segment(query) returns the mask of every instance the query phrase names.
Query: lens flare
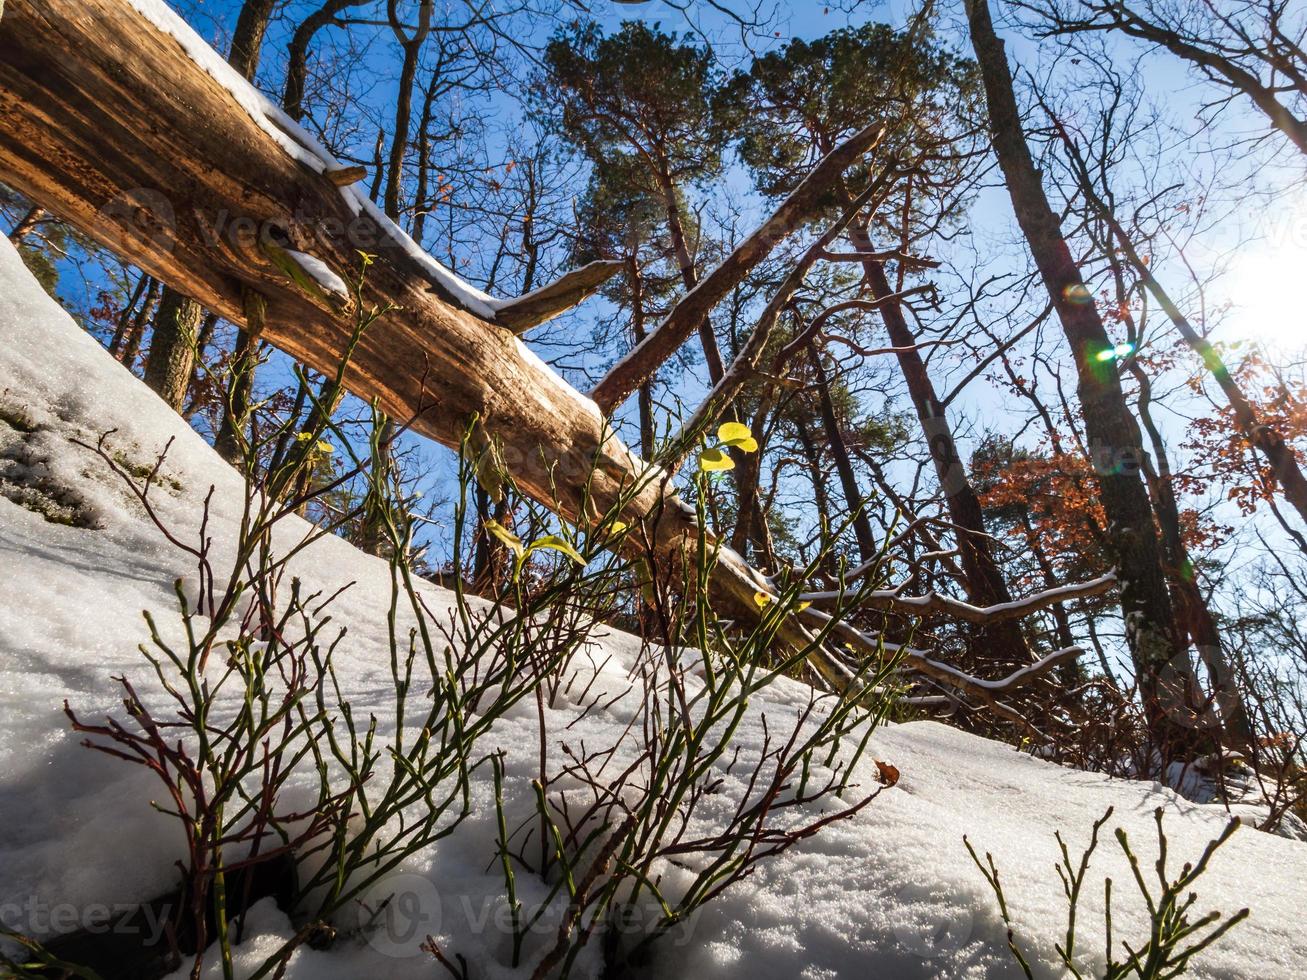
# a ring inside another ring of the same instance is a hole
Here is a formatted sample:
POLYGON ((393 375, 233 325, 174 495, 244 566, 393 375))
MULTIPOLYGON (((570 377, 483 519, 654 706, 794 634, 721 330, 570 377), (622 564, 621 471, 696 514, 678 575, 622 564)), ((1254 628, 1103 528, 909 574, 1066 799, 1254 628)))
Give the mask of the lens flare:
POLYGON ((1134 344, 1128 343, 1119 343, 1112 347, 1102 350, 1096 355, 1096 359, 1101 362, 1106 362, 1126 359, 1134 353, 1136 348, 1134 344))
POLYGON ((1092 302, 1092 294, 1084 284, 1078 283, 1064 287, 1063 292, 1063 296, 1066 301, 1073 304, 1082 305, 1092 302))

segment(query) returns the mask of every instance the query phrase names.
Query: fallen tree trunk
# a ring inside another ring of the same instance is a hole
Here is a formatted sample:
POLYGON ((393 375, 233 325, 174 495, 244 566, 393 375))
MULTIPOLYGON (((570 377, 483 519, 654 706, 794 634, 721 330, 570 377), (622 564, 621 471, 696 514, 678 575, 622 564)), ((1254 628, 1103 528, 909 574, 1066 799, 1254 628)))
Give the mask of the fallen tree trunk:
MULTIPOLYGON (((251 294, 261 301, 264 339, 317 371, 332 374, 345 352, 356 317, 335 277, 357 281, 363 251, 373 256, 362 287, 366 302, 391 309, 366 331, 349 365, 346 386, 445 446, 458 447, 470 418, 477 416, 519 488, 573 522, 586 522, 580 511, 585 483, 599 508, 640 487, 629 507, 660 554, 678 554, 698 538, 695 514, 672 497, 666 483, 612 434, 596 405, 563 382, 514 335, 526 325, 562 311, 569 295, 579 302, 610 270, 598 264, 521 300, 499 303, 456 281, 336 178, 340 166, 246 85, 157 0, 8 0, 0 27, 0 178, 132 263, 236 323, 245 323, 251 294)), ((714 587, 732 615, 750 612, 761 579, 732 553, 725 553, 714 576, 714 587)))
MULTIPOLYGON (((422 252, 355 190, 339 164, 238 76, 158 0, 7 0, 0 12, 0 178, 136 266, 234 322, 245 324, 249 309, 260 309, 263 338, 317 371, 332 374, 344 355, 357 317, 343 279, 358 282, 364 252, 372 258, 362 285, 365 301, 387 310, 364 334, 350 362, 346 385, 427 437, 457 448, 471 417, 477 416, 519 488, 572 522, 583 524, 596 515, 581 513, 585 489, 600 509, 639 488, 626 508, 657 555, 671 559, 693 549, 700 533, 694 513, 671 494, 667 480, 615 438, 595 403, 576 392, 525 347, 513 332, 562 311, 571 296, 578 302, 608 270, 597 266, 519 301, 499 303, 460 282, 422 252)), ((727 548, 722 550, 710 583, 722 614, 756 619, 755 595, 767 582, 727 548)), ((869 657, 885 654, 876 639, 847 629, 840 639, 869 657)), ((813 664, 832 685, 844 684, 849 674, 831 657, 813 664)), ((990 687, 959 674, 948 679, 955 687, 988 700, 990 687)), ((756 237, 774 245, 799 222, 790 212, 782 234, 770 222, 756 237)), ((810 634, 791 618, 781 638, 802 647, 810 634)), ((915 650, 906 658, 937 674, 943 669, 915 650)), ((803 617, 819 627, 821 615, 810 609, 803 617)), ((863 148, 873 140, 870 130, 859 137, 863 148)))
MULTIPOLYGON (((347 386, 397 418, 413 418, 413 430, 454 448, 473 413, 502 444, 507 467, 525 492, 552 504, 548 467, 580 481, 599 452, 602 500, 612 499, 642 468, 617 438, 603 436, 603 420, 594 405, 576 393, 525 347, 509 327, 495 323, 489 299, 433 273, 432 263, 332 179, 333 164, 289 134, 278 140, 219 75, 220 64, 206 64, 127 0, 8 0, 0 24, 0 178, 132 263, 236 323, 245 323, 250 292, 263 301, 263 338, 319 372, 332 373, 346 350, 356 313, 331 277, 357 280, 363 251, 374 256, 362 287, 366 302, 391 308, 365 333, 350 364, 347 386)), ((558 484, 567 518, 578 519, 579 487, 558 484)), ((651 488, 642 502, 650 509, 658 494, 651 488)))

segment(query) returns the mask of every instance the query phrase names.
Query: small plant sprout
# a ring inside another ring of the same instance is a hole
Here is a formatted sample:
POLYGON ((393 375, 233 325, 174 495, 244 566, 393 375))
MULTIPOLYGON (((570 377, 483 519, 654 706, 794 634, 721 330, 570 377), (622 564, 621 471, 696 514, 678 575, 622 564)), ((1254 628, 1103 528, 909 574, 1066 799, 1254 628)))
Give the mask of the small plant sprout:
MULTIPOLYGON (((1052 943, 1059 963, 1072 976, 1079 980, 1098 975, 1104 980, 1168 980, 1186 973, 1192 957, 1211 946, 1250 914, 1247 907, 1227 917, 1217 910, 1190 919, 1198 895, 1189 889, 1207 869, 1212 857, 1240 826, 1238 820, 1231 820, 1219 836, 1208 843, 1196 863, 1185 863, 1175 879, 1167 871, 1168 843, 1163 826, 1163 809, 1154 810, 1158 841, 1158 856, 1154 864, 1157 891, 1149 884, 1124 829, 1118 827, 1114 834, 1128 861, 1134 879, 1148 912, 1149 933, 1139 941, 1114 943, 1112 913, 1113 879, 1104 878, 1105 913, 1104 968, 1102 974, 1088 973, 1083 959, 1077 963, 1077 914, 1091 859, 1098 846, 1101 830, 1113 814, 1111 807, 1093 825, 1089 844, 1076 862, 1060 832, 1055 834, 1062 858, 1055 868, 1062 884, 1068 907, 1066 932, 1062 940, 1052 943)), ((1000 914, 1006 928, 1008 947, 1026 977, 1034 979, 1030 964, 1018 943, 1013 922, 994 858, 987 852, 983 864, 969 840, 964 836, 964 845, 997 898, 1000 914)))
POLYGON ((521 538, 493 519, 485 521, 485 528, 515 555, 515 564, 513 578, 517 579, 525 563, 534 552, 548 550, 557 551, 584 568, 586 560, 574 546, 559 535, 551 534, 542 537, 529 544, 524 543, 521 538))

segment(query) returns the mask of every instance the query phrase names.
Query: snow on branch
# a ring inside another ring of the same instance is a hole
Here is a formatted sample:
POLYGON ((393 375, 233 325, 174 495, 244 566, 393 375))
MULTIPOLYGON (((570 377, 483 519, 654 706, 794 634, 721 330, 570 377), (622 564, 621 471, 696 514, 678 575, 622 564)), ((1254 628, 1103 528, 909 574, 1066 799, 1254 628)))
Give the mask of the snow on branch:
MULTIPOLYGON (((1060 664, 1076 659, 1084 653, 1082 648, 1074 646, 1058 650, 1001 678, 990 680, 979 678, 933 658, 925 651, 885 641, 882 637, 870 635, 842 620, 832 621, 831 615, 809 607, 798 614, 799 618, 829 629, 831 637, 859 656, 881 659, 898 658, 903 671, 924 676, 946 690, 956 691, 959 696, 982 703, 988 710, 1033 734, 1043 737, 1036 727, 1019 712, 1000 700, 1000 696, 1012 692, 1044 675, 1060 664)), ((840 676, 851 676, 828 651, 815 665, 829 683, 838 683, 840 676)))
MULTIPOLYGON (((902 596, 899 589, 881 590, 868 593, 859 600, 860 607, 916 615, 941 614, 973 623, 984 624, 1022 618, 1059 603, 1101 595, 1111 590, 1117 583, 1116 572, 1081 583, 1075 583, 1047 590, 1019 600, 981 607, 935 592, 920 596, 902 596)), ((837 601, 848 594, 837 591, 823 591, 803 594, 801 600, 816 603, 837 601)))
MULTIPOLYGON (((568 274, 554 284, 512 300, 497 299, 475 287, 435 259, 372 201, 358 184, 360 168, 343 165, 322 143, 244 78, 162 0, 129 0, 132 6, 160 32, 174 38, 187 56, 229 93, 257 125, 296 161, 335 184, 355 216, 364 212, 406 254, 414 260, 439 293, 479 318, 504 325, 517 334, 580 303, 616 270, 596 262, 568 274)), ((309 273, 321 283, 324 277, 315 269, 309 273)), ((334 283, 323 283, 333 292, 334 283)))

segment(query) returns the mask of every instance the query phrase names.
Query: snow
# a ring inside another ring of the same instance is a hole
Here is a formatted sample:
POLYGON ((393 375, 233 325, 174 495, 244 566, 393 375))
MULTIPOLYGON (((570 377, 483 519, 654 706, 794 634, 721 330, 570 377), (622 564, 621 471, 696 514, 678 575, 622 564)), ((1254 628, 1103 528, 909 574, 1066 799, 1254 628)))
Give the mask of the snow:
POLYGON ((421 266, 434 282, 440 285, 468 310, 487 320, 493 320, 497 309, 506 303, 492 297, 463 280, 445 267, 423 249, 382 211, 358 186, 341 188, 357 214, 360 207, 416 262, 421 266))
MULTIPOLYGON (((149 463, 172 438, 157 506, 173 527, 194 530, 208 486, 215 488, 211 531, 221 565, 240 511, 241 482, 198 436, 85 334, 29 277, 7 240, 0 243, 0 420, 0 456, 0 713, 0 915, 5 925, 43 934, 100 908, 140 902, 170 888, 181 843, 174 824, 147 804, 157 791, 149 775, 80 747, 60 709, 64 698, 90 719, 121 710, 110 677, 125 673, 151 698, 149 674, 135 645, 146 637, 139 610, 170 611, 172 580, 194 574, 90 453, 72 444, 114 430, 106 445, 133 463, 149 463), (53 523, 8 498, 23 480, 84 509, 93 528, 53 523)), ((837 823, 757 871, 655 947, 650 976, 748 980, 1016 976, 991 893, 963 849, 964 833, 1000 866, 1020 938, 1040 977, 1057 976, 1051 945, 1065 927, 1054 830, 1061 829, 1076 856, 1093 821, 1111 804, 1147 864, 1154 856, 1152 808, 1164 807, 1173 861, 1193 860, 1228 818, 1220 806, 1191 804, 1164 787, 1064 769, 940 724, 920 722, 882 728, 873 738, 871 755, 895 765, 903 775, 853 820, 837 823)), ((1298 977, 1307 958, 1307 845, 1242 827, 1197 885, 1201 910, 1251 908, 1251 917, 1195 962, 1197 977, 1298 977)), ((472 792, 475 815, 450 838, 406 863, 386 887, 415 897, 429 917, 421 929, 467 959, 476 978, 507 978, 503 934, 492 925, 502 905, 502 880, 492 862, 495 831, 488 772, 472 792)), ((383 733, 393 726, 385 620, 390 581, 385 566, 333 537, 312 544, 295 563, 295 573, 327 592, 354 580, 336 604, 335 619, 351 629, 337 667, 358 713, 374 713, 383 733)), ((328 951, 299 948, 286 974, 296 980, 431 977, 440 971, 416 946, 372 933, 340 940, 328 951)), ((1108 873, 1115 881, 1114 922, 1118 936, 1138 936, 1143 921, 1126 864, 1110 835, 1100 845, 1078 925, 1085 950, 1101 947, 1101 880, 1108 873)), ((528 813, 535 732, 534 706, 506 717, 484 747, 505 749, 509 806, 528 813)), ((626 727, 636 707, 622 697, 584 716, 565 698, 548 715, 555 732, 574 722, 567 739, 595 744, 626 727)), ((245 976, 292 931, 288 919, 267 901, 251 911, 236 967, 245 976)), ((756 698, 736 737, 746 759, 763 744, 763 718, 791 715, 804 697, 800 685, 785 681, 756 698)), ((623 633, 606 633, 591 652, 600 688, 619 693, 639 645, 623 633)), ((449 609, 450 595, 433 585, 424 590, 433 609, 449 609)), ((572 975, 598 976, 597 959, 588 954, 572 975)), ((867 786, 875 774, 869 757, 858 779, 867 786)), ((722 771, 725 788, 738 787, 740 773, 722 771)))
MULTIPOLYGON (((247 111, 253 121, 293 158, 317 173, 340 169, 340 162, 307 131, 240 75, 163 0, 130 0, 135 9, 160 31, 174 38, 193 61, 231 94, 237 103, 247 111)), ((421 266, 428 276, 468 310, 487 320, 493 320, 497 309, 506 304, 466 282, 431 256, 380 210, 359 186, 345 186, 340 191, 355 214, 365 211, 401 248, 421 266)))
POLYGON ((344 280, 320 259, 310 254, 287 249, 287 254, 322 287, 329 292, 344 296, 348 296, 348 289, 344 280))
POLYGON ((330 157, 310 140, 292 138, 286 127, 279 127, 274 121, 289 120, 261 93, 251 85, 206 42, 163 0, 130 0, 135 9, 160 31, 174 38, 193 61, 231 94, 261 129, 271 137, 293 158, 318 173, 327 169, 330 157))
MULTIPOLYGON (((949 607, 957 612, 980 617, 999 617, 1009 613, 1047 604, 1060 598, 1077 597, 1100 586, 1105 586, 1117 580, 1114 571, 1093 579, 1054 588, 1017 600, 981 607, 952 598, 948 599, 949 607)), ((892 600, 901 606, 927 607, 938 598, 933 592, 918 596, 903 596, 898 589, 872 591, 866 594, 863 601, 892 600)), ((805 593, 800 596, 801 600, 813 602, 836 600, 843 594, 835 589, 805 593)), ((847 574, 846 580, 852 582, 875 565, 874 561, 858 566, 847 574)))
POLYGON ((542 375, 554 384, 559 393, 573 401, 585 414, 589 416, 602 428, 607 424, 600 409, 594 401, 573 387, 551 366, 542 359, 519 338, 515 338, 519 356, 525 361, 537 367, 542 375))

